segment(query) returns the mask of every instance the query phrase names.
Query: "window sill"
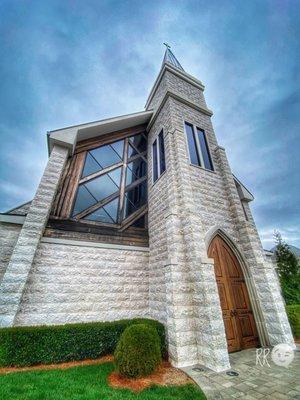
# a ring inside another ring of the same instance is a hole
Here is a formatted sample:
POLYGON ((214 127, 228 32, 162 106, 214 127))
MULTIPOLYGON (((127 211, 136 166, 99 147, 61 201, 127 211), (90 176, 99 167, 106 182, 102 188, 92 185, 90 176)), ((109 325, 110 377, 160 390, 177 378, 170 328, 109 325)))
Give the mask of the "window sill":
POLYGON ((203 167, 193 164, 190 163, 189 165, 190 167, 194 167, 207 172, 212 173, 217 175, 217 172, 214 170, 207 169, 203 167))

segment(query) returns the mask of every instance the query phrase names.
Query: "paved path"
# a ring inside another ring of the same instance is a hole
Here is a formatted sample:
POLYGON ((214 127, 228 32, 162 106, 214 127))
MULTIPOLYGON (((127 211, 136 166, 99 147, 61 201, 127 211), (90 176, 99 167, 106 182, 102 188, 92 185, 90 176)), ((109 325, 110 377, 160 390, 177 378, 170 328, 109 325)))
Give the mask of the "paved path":
POLYGON ((230 355, 231 371, 237 372, 239 376, 228 376, 226 372, 216 373, 208 369, 204 369, 200 365, 192 367, 183 368, 183 370, 197 382, 206 395, 208 400, 229 399, 237 399, 242 398, 245 400, 257 400, 261 399, 284 400, 289 399, 300 400, 300 347, 298 346, 293 362, 287 368, 276 366, 268 356, 270 367, 256 365, 256 350, 254 349, 241 351, 230 355))

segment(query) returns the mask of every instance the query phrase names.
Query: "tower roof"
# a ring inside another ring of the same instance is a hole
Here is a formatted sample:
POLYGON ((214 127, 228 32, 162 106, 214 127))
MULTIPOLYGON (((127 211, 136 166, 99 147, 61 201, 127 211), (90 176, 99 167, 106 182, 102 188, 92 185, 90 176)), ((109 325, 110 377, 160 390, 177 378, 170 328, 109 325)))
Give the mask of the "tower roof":
POLYGON ((166 46, 166 50, 164 55, 163 64, 166 63, 170 64, 175 67, 184 72, 185 72, 183 68, 171 50, 169 45, 166 43, 163 44, 166 46))

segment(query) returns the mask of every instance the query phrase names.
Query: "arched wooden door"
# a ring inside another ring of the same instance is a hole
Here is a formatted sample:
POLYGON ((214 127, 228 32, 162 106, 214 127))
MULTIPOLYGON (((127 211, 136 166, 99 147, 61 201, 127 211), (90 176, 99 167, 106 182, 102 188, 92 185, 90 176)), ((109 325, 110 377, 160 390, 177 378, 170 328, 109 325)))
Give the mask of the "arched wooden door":
POLYGON ((228 351, 231 352, 253 347, 255 347, 259 344, 259 340, 255 322, 244 277, 241 267, 238 260, 228 245, 218 234, 212 241, 209 247, 208 256, 214 259, 215 272, 222 310, 228 347, 228 351))

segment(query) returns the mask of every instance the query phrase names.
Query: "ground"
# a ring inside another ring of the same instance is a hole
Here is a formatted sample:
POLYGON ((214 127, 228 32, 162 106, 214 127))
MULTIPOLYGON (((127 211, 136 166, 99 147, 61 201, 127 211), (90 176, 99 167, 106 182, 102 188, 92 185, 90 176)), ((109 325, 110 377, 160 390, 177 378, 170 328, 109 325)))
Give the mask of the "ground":
POLYGON ((113 389, 108 384, 108 378, 114 369, 113 363, 109 362, 102 364, 86 365, 64 369, 36 370, 30 371, 16 372, 0 375, 0 400, 64 400, 68 399, 73 400, 133 400, 137 399, 144 400, 204 400, 205 397, 199 388, 194 384, 189 384, 178 386, 153 386, 138 393, 125 389, 113 389))
POLYGON ((268 360, 271 367, 266 366, 256 365, 256 349, 245 350, 240 352, 230 354, 231 371, 237 372, 239 376, 229 376, 224 372, 219 374, 207 369, 202 370, 201 366, 188 367, 184 369, 199 385, 203 390, 208 400, 230 399, 257 400, 263 399, 282 400, 300 400, 300 383, 299 379, 300 373, 300 346, 295 353, 295 358, 288 368, 276 366, 271 360, 269 356, 268 360))

